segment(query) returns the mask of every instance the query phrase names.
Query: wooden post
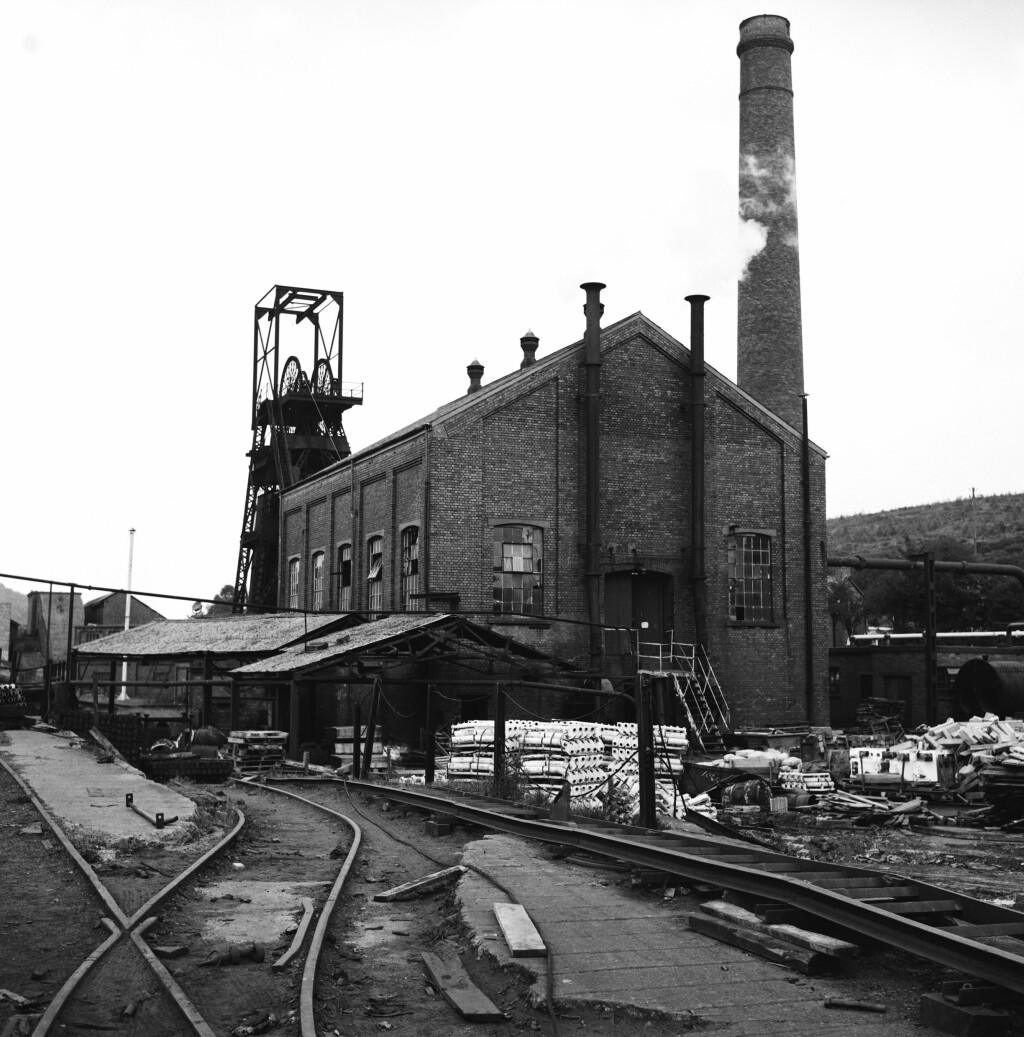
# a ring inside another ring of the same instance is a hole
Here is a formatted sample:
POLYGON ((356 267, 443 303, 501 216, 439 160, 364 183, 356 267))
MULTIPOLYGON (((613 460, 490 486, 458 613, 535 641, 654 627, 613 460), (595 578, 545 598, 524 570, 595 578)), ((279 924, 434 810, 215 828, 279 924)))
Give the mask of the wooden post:
POLYGON ((299 682, 293 679, 290 684, 289 722, 288 735, 288 756, 292 759, 298 759, 300 740, 300 689, 299 682))
POLYGON ((494 719, 493 784, 495 795, 500 797, 503 791, 507 792, 504 781, 506 766, 505 735, 505 722, 506 704, 504 688, 502 684, 496 682, 494 696, 494 719))
POLYGON ((374 681, 370 712, 366 728, 366 735, 363 750, 360 777, 364 780, 368 779, 372 756, 373 745, 375 737, 376 725, 381 689, 381 681, 379 677, 374 681))
POLYGON ((636 689, 636 706, 638 741, 639 787, 639 802, 640 826, 647 828, 654 828, 656 823, 656 807, 654 781, 654 753, 649 678, 645 679, 644 674, 638 674, 636 689))
POLYGON ((230 703, 229 726, 229 730, 239 730, 239 687, 237 679, 232 679, 230 686, 230 703))
POLYGON ((213 690, 211 682, 213 676, 213 662, 212 653, 206 651, 203 658, 203 693, 202 726, 214 726, 213 690))
POLYGON ((99 713, 98 688, 98 675, 93 672, 91 688, 92 692, 93 718, 92 726, 98 727, 99 723, 98 719, 99 713))
POLYGON ((108 713, 112 715, 116 713, 115 698, 116 694, 115 687, 115 683, 117 679, 117 666, 116 661, 112 660, 109 665, 110 673, 110 680, 107 686, 108 709, 108 713))
POLYGON ((358 777, 360 773, 361 751, 361 744, 360 739, 362 734, 361 725, 361 703, 353 703, 352 708, 353 738, 352 743, 352 775, 358 777))
POLYGON ((435 690, 433 684, 428 684, 426 691, 426 722, 425 771, 424 781, 428 785, 433 784, 435 777, 436 753, 435 722, 435 690))

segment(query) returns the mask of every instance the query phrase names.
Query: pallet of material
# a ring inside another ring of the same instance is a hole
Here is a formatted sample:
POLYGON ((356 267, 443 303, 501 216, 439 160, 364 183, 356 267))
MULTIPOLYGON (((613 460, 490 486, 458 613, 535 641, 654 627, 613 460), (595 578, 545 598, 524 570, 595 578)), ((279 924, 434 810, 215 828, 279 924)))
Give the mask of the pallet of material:
POLYGON ((283 764, 285 754, 284 750, 288 732, 255 730, 257 731, 231 731, 228 736, 228 740, 235 769, 244 774, 261 773, 283 764))

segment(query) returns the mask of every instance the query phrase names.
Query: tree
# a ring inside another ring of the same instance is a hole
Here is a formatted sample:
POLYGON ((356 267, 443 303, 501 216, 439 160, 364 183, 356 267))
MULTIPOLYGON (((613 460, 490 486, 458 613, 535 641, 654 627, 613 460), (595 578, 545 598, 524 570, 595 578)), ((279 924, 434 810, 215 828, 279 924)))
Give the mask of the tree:
POLYGON ((207 604, 203 610, 201 618, 206 618, 227 616, 232 614, 235 594, 234 585, 228 584, 222 587, 219 593, 215 595, 212 604, 207 604))

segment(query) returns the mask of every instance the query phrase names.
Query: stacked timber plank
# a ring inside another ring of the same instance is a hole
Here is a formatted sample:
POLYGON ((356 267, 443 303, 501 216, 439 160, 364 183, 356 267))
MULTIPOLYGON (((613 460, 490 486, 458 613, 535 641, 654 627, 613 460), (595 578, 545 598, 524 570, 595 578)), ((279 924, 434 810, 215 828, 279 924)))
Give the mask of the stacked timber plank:
POLYGON ((258 775, 280 767, 284 761, 287 732, 266 730, 245 730, 243 731, 231 731, 228 736, 228 746, 235 770, 245 776, 258 775))

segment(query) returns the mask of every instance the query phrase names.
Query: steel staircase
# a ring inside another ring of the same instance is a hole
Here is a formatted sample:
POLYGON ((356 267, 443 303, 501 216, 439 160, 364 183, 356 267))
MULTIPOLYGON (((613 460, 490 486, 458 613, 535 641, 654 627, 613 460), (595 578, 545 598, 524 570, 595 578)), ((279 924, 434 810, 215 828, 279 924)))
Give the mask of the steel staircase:
POLYGON ((638 668, 671 678, 676 695, 685 712, 692 741, 699 750, 705 753, 719 753, 725 751, 723 736, 730 724, 728 704, 703 645, 670 641, 667 645, 640 642, 638 637, 637 652, 638 668))

